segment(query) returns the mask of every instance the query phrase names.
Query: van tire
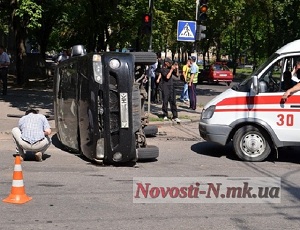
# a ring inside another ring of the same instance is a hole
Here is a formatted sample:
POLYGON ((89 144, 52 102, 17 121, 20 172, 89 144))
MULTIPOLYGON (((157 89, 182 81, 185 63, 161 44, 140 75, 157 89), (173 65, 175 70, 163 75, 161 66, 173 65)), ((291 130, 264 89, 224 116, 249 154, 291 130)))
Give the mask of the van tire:
POLYGON ((143 148, 139 148, 137 149, 138 161, 143 161, 152 160, 156 159, 159 155, 159 148, 157 146, 151 145, 147 145, 147 146, 143 148))
POLYGON ((265 130, 249 125, 248 126, 244 126, 238 129, 233 138, 233 145, 236 155, 242 160, 246 161, 257 162, 262 161, 268 157, 271 151, 270 144, 270 139, 268 135, 265 130))
POLYGON ((151 65, 156 63, 157 59, 157 55, 153 52, 131 52, 131 54, 133 54, 135 58, 135 62, 136 64, 151 65))
POLYGON ((153 125, 149 125, 145 127, 144 128, 144 134, 147 136, 154 136, 156 135, 158 131, 158 127, 153 125))

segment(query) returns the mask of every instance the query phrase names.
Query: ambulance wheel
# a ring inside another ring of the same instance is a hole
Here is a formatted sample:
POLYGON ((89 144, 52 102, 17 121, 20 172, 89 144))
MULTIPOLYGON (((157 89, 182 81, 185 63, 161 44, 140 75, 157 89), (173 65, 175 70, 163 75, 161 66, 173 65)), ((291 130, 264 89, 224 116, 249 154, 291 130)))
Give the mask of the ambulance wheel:
POLYGON ((143 148, 139 148, 137 149, 138 153, 138 161, 145 161, 152 160, 156 159, 159 155, 159 148, 157 146, 151 145, 147 145, 147 146, 143 148))
POLYGON ((271 149, 269 143, 269 137, 267 133, 263 130, 253 126, 247 125, 249 126, 245 126, 238 129, 233 138, 233 144, 235 152, 240 159, 247 161, 255 162, 262 161, 267 158, 271 151, 271 149))

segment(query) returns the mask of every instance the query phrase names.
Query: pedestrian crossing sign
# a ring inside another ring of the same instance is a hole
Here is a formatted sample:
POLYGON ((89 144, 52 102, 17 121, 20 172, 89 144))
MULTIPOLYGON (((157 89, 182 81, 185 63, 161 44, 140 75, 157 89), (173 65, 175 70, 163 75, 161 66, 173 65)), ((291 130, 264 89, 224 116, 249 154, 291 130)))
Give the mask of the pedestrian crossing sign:
POLYGON ((196 22, 194 21, 188 21, 178 20, 177 27, 177 41, 195 42, 196 28, 196 22))

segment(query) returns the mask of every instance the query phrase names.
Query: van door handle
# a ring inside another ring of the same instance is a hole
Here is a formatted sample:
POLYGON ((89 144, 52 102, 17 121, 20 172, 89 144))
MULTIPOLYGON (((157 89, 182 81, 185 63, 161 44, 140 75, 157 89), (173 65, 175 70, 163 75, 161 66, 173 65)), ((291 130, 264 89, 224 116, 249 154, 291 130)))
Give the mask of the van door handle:
POLYGON ((300 108, 300 105, 292 105, 289 107, 294 108, 300 108))

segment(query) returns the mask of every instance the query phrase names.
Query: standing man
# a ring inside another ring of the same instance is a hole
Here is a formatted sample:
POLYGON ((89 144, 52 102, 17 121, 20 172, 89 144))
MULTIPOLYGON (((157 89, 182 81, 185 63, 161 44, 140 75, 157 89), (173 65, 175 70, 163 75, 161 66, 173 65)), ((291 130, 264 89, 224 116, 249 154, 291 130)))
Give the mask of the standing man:
POLYGON ((160 75, 157 80, 157 82, 159 82, 161 77, 162 81, 162 95, 163 99, 162 110, 164 117, 164 121, 168 120, 168 103, 170 103, 170 106, 173 117, 172 116, 173 121, 179 123, 181 122, 179 118, 178 117, 176 101, 176 95, 174 87, 173 80, 174 75, 179 76, 178 63, 176 63, 172 64, 172 60, 169 58, 165 58, 164 65, 164 66, 160 71, 160 75))
POLYGON ((155 71, 155 91, 156 99, 156 103, 161 104, 162 104, 162 85, 161 81, 157 81, 160 75, 160 71, 162 68, 164 64, 164 60, 161 58, 161 54, 159 51, 157 54, 157 67, 155 71))
POLYGON ((51 133, 51 129, 47 119, 44 115, 38 114, 38 111, 34 109, 28 109, 25 114, 19 121, 18 126, 12 129, 12 134, 21 158, 22 160, 26 157, 24 151, 30 151, 35 152, 36 161, 42 161, 43 154, 51 144, 51 139, 48 137, 51 133))
POLYGON ((189 59, 191 63, 190 71, 190 75, 188 75, 188 80, 187 78, 188 86, 188 91, 190 102, 190 109, 195 110, 196 110, 197 105, 196 90, 196 85, 198 81, 198 71, 199 73, 198 67, 196 63, 196 57, 194 56, 190 57, 189 58, 189 59))
POLYGON ((151 103, 156 103, 157 101, 157 95, 155 94, 156 92, 155 87, 156 89, 155 84, 155 72, 157 68, 158 64, 158 62, 157 62, 153 64, 148 67, 148 78, 151 78, 151 92, 150 90, 151 96, 151 103))
POLYGON ((182 72, 184 83, 183 89, 181 95, 180 100, 184 102, 189 102, 188 85, 187 78, 188 74, 191 74, 189 73, 190 67, 190 60, 188 59, 186 63, 187 64, 183 66, 182 71, 182 72))
POLYGON ((7 95, 7 83, 8 67, 10 64, 10 59, 7 53, 5 52, 4 51, 4 46, 2 45, 0 45, 0 80, 2 80, 3 86, 2 96, 3 95, 7 95))

